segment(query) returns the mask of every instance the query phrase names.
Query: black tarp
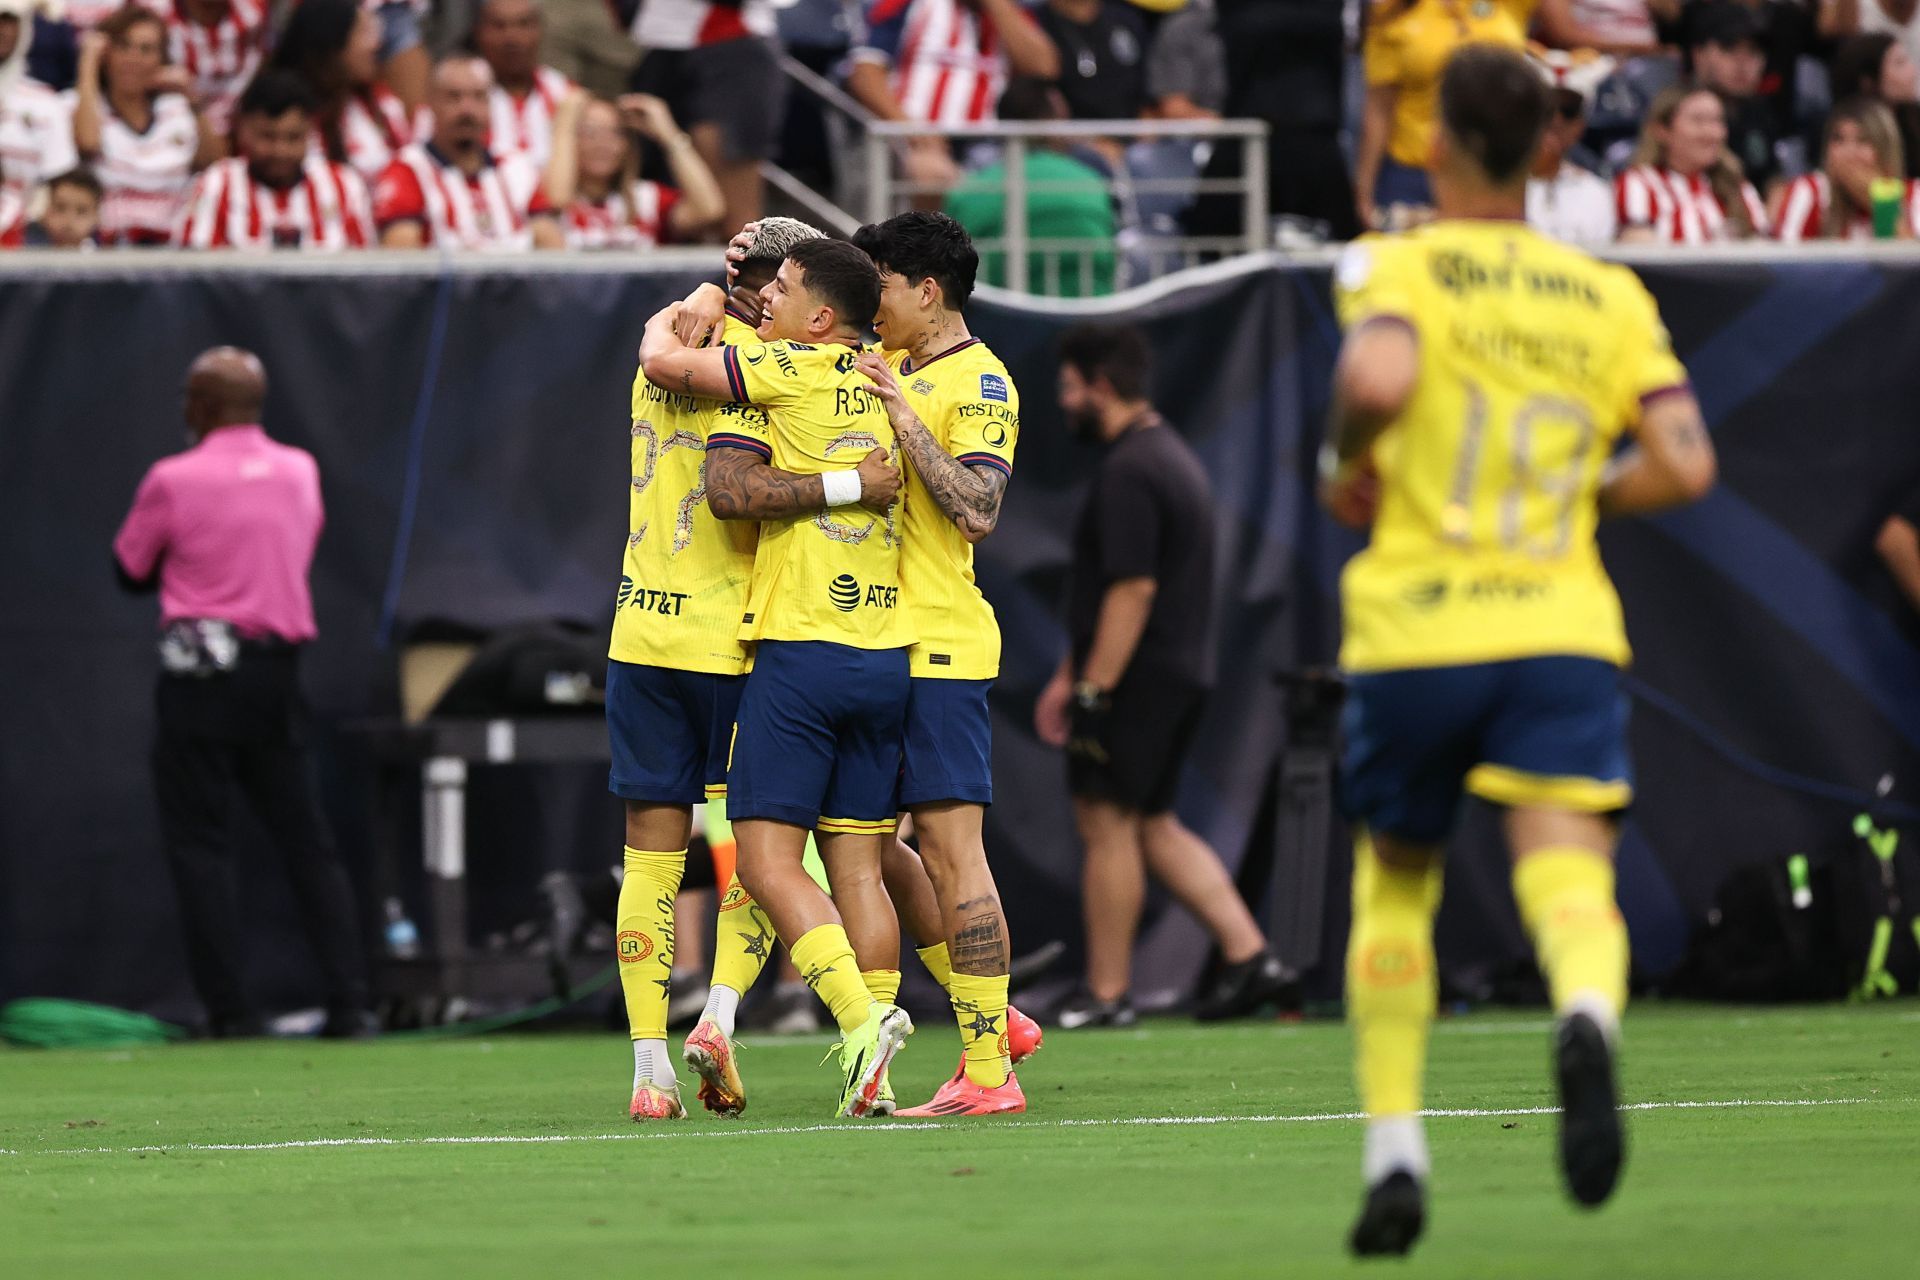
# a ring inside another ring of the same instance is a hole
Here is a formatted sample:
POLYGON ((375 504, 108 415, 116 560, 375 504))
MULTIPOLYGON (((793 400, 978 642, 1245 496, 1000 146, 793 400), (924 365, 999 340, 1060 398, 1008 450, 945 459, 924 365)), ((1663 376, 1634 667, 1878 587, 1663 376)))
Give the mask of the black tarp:
MULTIPOLYGON (((268 429, 320 458, 330 514, 313 580, 323 636, 310 652, 306 683, 328 727, 322 775, 350 862, 368 863, 370 767, 341 724, 393 709, 393 637, 430 618, 484 626, 558 616, 600 627, 609 619, 624 529, 628 383, 644 317, 700 278, 688 269, 389 268, 372 274, 153 266, 131 259, 110 269, 0 273, 0 995, 68 995, 178 1015, 191 1007, 146 771, 152 700, 152 602, 117 593, 107 548, 141 473, 182 443, 176 388, 191 356, 218 341, 257 349, 272 373, 268 429)), ((1920 350, 1920 265, 1884 258, 1644 266, 1697 383, 1723 457, 1723 488, 1697 510, 1608 530, 1605 551, 1625 597, 1643 694, 1632 731, 1642 789, 1623 849, 1622 896, 1643 966, 1670 968, 1717 882, 1744 860, 1830 843, 1879 777, 1920 778, 1920 634, 1871 551, 1879 520, 1920 478, 1913 351, 1920 350)), ((1150 329, 1159 404, 1198 446, 1218 487, 1221 677, 1181 799, 1186 818, 1236 863, 1255 839, 1283 732, 1274 672, 1330 656, 1336 567, 1354 544, 1314 513, 1308 485, 1335 343, 1324 268, 1261 261, 1115 304, 1150 329)), ((1000 530, 981 547, 981 579, 1006 631, 1004 674, 995 692, 997 804, 988 828, 1018 947, 1079 935, 1077 860, 1056 757, 1030 735, 1030 701, 1064 646, 1058 615, 1068 531, 1090 457, 1060 428, 1050 347, 1073 308, 999 298, 975 302, 972 325, 1009 364, 1026 402, 1018 467, 1000 530)), ((479 927, 496 929, 531 912, 530 885, 541 867, 610 865, 619 841, 618 810, 591 767, 474 779, 471 864, 479 927)), ((1522 953, 1497 851, 1475 818, 1454 861, 1441 936, 1446 957, 1492 963, 1522 953)), ((311 994, 311 966, 276 878, 266 869, 248 878, 260 991, 290 1003, 311 994)), ((1205 955, 1200 932, 1178 913, 1158 913, 1143 935, 1147 989, 1184 987, 1205 955)))

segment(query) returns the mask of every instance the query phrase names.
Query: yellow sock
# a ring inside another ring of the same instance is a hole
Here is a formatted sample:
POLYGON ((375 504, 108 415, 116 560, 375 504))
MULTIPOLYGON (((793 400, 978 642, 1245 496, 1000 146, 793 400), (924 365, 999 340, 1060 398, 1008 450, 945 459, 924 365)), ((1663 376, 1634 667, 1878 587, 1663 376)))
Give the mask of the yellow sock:
POLYGON ((963 1067, 970 1081, 983 1087, 996 1088, 1006 1083, 1011 1070, 1007 1040, 1007 1012, 1009 981, 1008 975, 988 977, 955 973, 951 976, 950 999, 959 1025, 963 1046, 963 1067))
POLYGON ((1583 999, 1597 999, 1614 1022, 1626 1004, 1629 957, 1628 933, 1615 901, 1615 872, 1610 858, 1574 845, 1540 849, 1518 860, 1513 875, 1513 886, 1520 913, 1548 979, 1554 1010, 1563 1013, 1583 999))
POLYGON ((715 956, 710 985, 729 988, 742 996, 751 988, 768 961, 775 939, 775 932, 764 910, 741 886, 736 874, 729 882, 718 911, 715 956))
POLYGON ((842 925, 830 924, 813 928, 791 945, 791 956, 804 981, 827 1006, 843 1034, 850 1034, 864 1025, 874 1001, 861 977, 851 944, 842 925))
POLYGON ((951 991, 953 975, 947 942, 943 941, 931 946, 917 948, 917 954, 936 982, 945 990, 951 991))
POLYGON ((875 1002, 883 1004, 895 1004, 902 978, 900 970, 872 970, 862 972, 861 977, 871 997, 875 1002))
POLYGON ((616 953, 632 1039, 665 1039, 674 951, 674 903, 684 871, 686 851, 643 851, 625 847, 623 859, 624 875, 618 898, 616 953))
POLYGON ((1440 899, 1441 869, 1438 859, 1425 871, 1406 871, 1380 862, 1365 834, 1356 839, 1352 924, 1347 959, 1347 1013, 1353 1029, 1357 1080, 1364 1109, 1370 1117, 1410 1115, 1419 1111, 1428 1033, 1437 1003, 1437 980, 1432 934, 1440 899))

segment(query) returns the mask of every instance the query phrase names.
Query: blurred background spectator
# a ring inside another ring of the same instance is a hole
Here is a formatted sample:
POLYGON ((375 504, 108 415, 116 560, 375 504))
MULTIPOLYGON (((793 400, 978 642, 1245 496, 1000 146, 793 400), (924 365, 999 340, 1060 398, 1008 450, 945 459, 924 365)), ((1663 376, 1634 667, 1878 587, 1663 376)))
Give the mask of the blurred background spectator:
POLYGON ((539 64, 543 13, 537 0, 480 0, 472 37, 473 48, 489 65, 495 82, 490 95, 491 120, 488 147, 497 154, 513 151, 523 152, 544 171, 552 154, 556 110, 572 93, 575 85, 559 71, 539 64))
POLYGON ((26 226, 25 202, 18 194, 0 187, 0 249, 22 247, 26 226))
POLYGON ((1622 58, 1659 54, 1663 50, 1657 27, 1658 21, 1669 21, 1678 16, 1681 0, 1582 0, 1540 0, 1534 26, 1535 37, 1546 47, 1562 50, 1588 49, 1622 58))
POLYGON ((27 63, 35 33, 27 0, 0 0, 0 198, 9 197, 23 208, 37 185, 54 175, 70 171, 78 161, 72 133, 71 106, 48 86, 28 76, 27 63))
POLYGON ((1756 10, 1735 0, 1713 0, 1706 4, 1690 6, 1686 51, 1693 81, 1720 96, 1726 121, 1728 150, 1739 160, 1746 179, 1762 192, 1768 192, 1780 174, 1783 160, 1778 150, 1792 128, 1791 101, 1783 109, 1761 96, 1766 67, 1761 20, 1756 10))
POLYGON ((1364 68, 1367 88, 1354 173, 1356 211, 1363 226, 1379 225, 1392 205, 1422 211, 1433 204, 1426 168, 1436 118, 1439 78, 1455 49, 1466 43, 1492 43, 1522 48, 1534 0, 1383 0, 1371 11, 1364 44, 1364 68))
POLYGON ((770 0, 734 0, 712 3, 703 0, 643 0, 631 33, 644 52, 630 83, 634 91, 662 98, 690 133, 703 161, 719 183, 725 204, 724 224, 733 229, 760 217, 764 196, 758 162, 773 156, 785 110, 786 82, 774 40, 775 24, 770 0))
POLYGON ((364 180, 352 168, 311 152, 314 98, 306 83, 293 72, 279 69, 263 72, 248 87, 238 103, 238 135, 241 155, 217 162, 198 177, 173 241, 177 247, 200 248, 338 250, 369 247, 373 242, 372 203, 364 180))
POLYGON ((1146 81, 1147 21, 1140 10, 1126 0, 1047 0, 1036 12, 1037 21, 1057 51, 1060 69, 1057 83, 1073 119, 1126 119, 1140 116, 1148 103, 1146 81))
MULTIPOLYGON (((1860 35, 1887 35, 1900 43, 1910 61, 1920 64, 1920 4, 1913 0, 1818 0, 1818 27, 1821 34, 1831 40, 1860 35)), ((1835 98, 1846 95, 1836 86, 1835 98)))
POLYGON ((314 147, 328 159, 350 165, 369 182, 377 181, 400 149, 414 140, 417 125, 402 101, 380 78, 379 54, 381 31, 379 20, 355 0, 301 0, 273 48, 271 65, 299 73, 314 93, 316 104, 314 147))
POLYGON ((260 67, 267 35, 268 0, 150 0, 149 5, 160 9, 168 26, 170 59, 192 77, 193 85, 213 132, 225 139, 231 132, 234 108, 242 92, 260 67))
POLYGON ((100 182, 89 170, 77 168, 55 176, 45 184, 45 208, 39 219, 26 225, 24 243, 26 247, 68 249, 95 248, 98 243, 97 233, 103 193, 100 182))
MULTIPOLYGON (((1027 288, 1033 292, 1072 297, 1111 294, 1114 285, 1116 220, 1112 201, 1100 170, 1071 152, 1072 139, 1031 140, 1025 153, 1026 233, 1031 241, 1072 241, 1072 246, 1037 248, 1027 255, 1027 288)), ((1004 157, 968 175, 948 196, 945 210, 965 227, 976 242, 1003 242, 1009 225, 1005 197, 1006 161, 1004 157)), ((1067 119, 1067 105, 1058 87, 1024 77, 1010 83, 999 104, 999 116, 1006 121, 1054 121, 1067 119)), ((982 252, 981 279, 1004 288, 1009 281, 1008 254, 991 248, 982 252)))
POLYGON ((1194 0, 1161 20, 1149 47, 1145 65, 1146 114, 1167 119, 1219 119, 1224 113, 1228 96, 1227 61, 1214 0, 1194 0))
POLYGON ((641 52, 627 33, 632 14, 622 18, 620 6, 607 0, 543 0, 543 28, 540 52, 542 62, 603 98, 611 99, 625 90, 641 52))
MULTIPOLYGON (((847 64, 846 86, 849 93, 880 120, 955 125, 991 122, 1013 76, 1053 83, 1062 71, 1058 51, 1030 13, 1012 0, 871 0, 847 64)), ((901 157, 904 173, 912 181, 943 189, 958 177, 950 142, 935 133, 907 140, 901 157)))
POLYGON ((1839 43, 1832 60, 1830 74, 1833 95, 1836 100, 1858 95, 1870 97, 1885 104, 1894 116, 1900 132, 1908 177, 1920 177, 1920 68, 1898 40, 1884 33, 1851 37, 1839 43))
POLYGON ((74 141, 80 154, 92 165, 105 190, 99 230, 104 243, 143 246, 168 244, 181 200, 194 172, 221 156, 225 148, 192 98, 195 88, 185 70, 168 62, 166 26, 154 11, 128 4, 82 37, 78 84, 69 93, 73 106, 74 141))
POLYGON ((1884 104, 1858 96, 1838 104, 1828 116, 1821 169, 1793 180, 1783 191, 1774 223, 1778 239, 1787 242, 1820 239, 1912 238, 1916 230, 1915 191, 1920 185, 1907 177, 1902 144, 1893 115, 1884 104), (1884 229, 1876 227, 1876 183, 1880 184, 1897 211, 1884 229))
POLYGON ((378 181, 375 191, 375 216, 384 248, 449 247, 464 250, 562 249, 565 241, 543 186, 543 175, 522 152, 496 156, 487 149, 492 81, 487 63, 476 56, 455 54, 440 60, 429 82, 430 139, 403 147, 378 181))
POLYGON ((1682 83, 1662 92, 1653 102, 1630 166, 1616 177, 1621 240, 1699 245, 1766 235, 1766 210, 1752 184, 1746 181, 1737 159, 1728 151, 1724 108, 1719 96, 1705 87, 1682 83))
POLYGON ((579 249, 643 249, 674 241, 689 241, 716 229, 725 207, 720 189, 686 133, 680 130, 663 100, 646 95, 625 95, 617 104, 578 91, 563 103, 556 124, 554 153, 546 177, 548 200, 561 213, 568 246, 579 249), (641 178, 635 134, 647 138, 665 155, 674 185, 641 178))
POLYGON ((1617 216, 1613 186, 1571 158, 1583 135, 1592 98, 1616 66, 1613 59, 1585 50, 1574 52, 1536 49, 1531 56, 1551 90, 1553 113, 1544 130, 1527 191, 1527 221, 1542 232, 1572 244, 1590 248, 1611 243, 1617 234, 1617 216))

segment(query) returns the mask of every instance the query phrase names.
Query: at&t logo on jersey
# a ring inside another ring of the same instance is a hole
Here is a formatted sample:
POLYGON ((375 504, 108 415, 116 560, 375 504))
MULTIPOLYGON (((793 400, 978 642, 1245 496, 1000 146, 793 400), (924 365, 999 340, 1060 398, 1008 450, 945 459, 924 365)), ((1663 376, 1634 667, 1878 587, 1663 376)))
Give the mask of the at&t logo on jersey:
POLYGON ((828 595, 835 608, 849 614, 862 605, 890 610, 897 606, 898 587, 876 584, 868 585, 863 592, 861 584, 849 574, 843 573, 834 578, 828 587, 828 595))
POLYGON ((848 574, 843 573, 832 580, 828 592, 831 602, 840 611, 850 613, 859 605, 862 595, 859 582, 848 574))
POLYGON ((990 373, 980 374, 980 392, 982 400, 995 401, 1004 404, 1009 402, 1009 395, 1006 380, 999 375, 990 373))

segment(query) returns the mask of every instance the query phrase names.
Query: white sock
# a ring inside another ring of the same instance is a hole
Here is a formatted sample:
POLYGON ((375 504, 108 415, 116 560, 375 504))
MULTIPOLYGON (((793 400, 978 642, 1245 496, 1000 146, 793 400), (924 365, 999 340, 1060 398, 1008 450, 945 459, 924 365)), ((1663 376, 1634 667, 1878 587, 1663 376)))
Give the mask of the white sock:
POLYGON ((1617 1047, 1619 1039, 1619 1014, 1607 997, 1595 991, 1581 991, 1572 996, 1566 1008, 1558 1012, 1562 1020, 1572 1015, 1584 1013, 1593 1019, 1605 1036, 1609 1046, 1617 1047))
POLYGON ((636 1090, 644 1083, 650 1083, 663 1088, 671 1088, 677 1081, 665 1039, 634 1039, 633 1044, 635 1064, 634 1086, 636 1090))
POLYGON ((1367 1124, 1363 1162, 1363 1175, 1368 1186, 1376 1186, 1395 1171, 1406 1171, 1423 1182, 1429 1174, 1429 1158, 1421 1120, 1417 1115, 1374 1118, 1367 1124))
POLYGON ((715 985, 710 988, 708 999, 702 1017, 715 1023, 723 1034, 731 1039, 734 1033, 735 1020, 741 993, 725 986, 715 985))

